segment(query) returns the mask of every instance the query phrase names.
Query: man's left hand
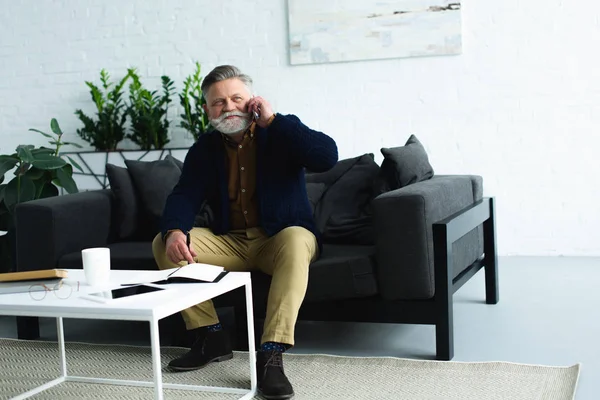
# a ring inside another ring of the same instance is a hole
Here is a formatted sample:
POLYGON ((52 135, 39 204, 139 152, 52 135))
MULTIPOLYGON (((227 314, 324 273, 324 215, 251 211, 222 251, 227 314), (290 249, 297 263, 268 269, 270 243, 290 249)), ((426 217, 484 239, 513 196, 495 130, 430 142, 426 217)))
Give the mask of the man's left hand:
POLYGON ((267 127, 269 121, 274 113, 268 101, 263 98, 259 96, 255 96, 248 101, 247 105, 249 114, 255 112, 258 114, 258 118, 256 120, 257 125, 263 128, 267 127))

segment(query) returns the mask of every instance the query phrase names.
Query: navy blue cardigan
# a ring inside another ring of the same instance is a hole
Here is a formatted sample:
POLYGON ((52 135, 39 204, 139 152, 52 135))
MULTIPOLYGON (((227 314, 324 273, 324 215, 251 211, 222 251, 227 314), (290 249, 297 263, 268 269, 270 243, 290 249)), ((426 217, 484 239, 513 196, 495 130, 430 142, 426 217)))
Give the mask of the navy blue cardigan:
MULTIPOLYGON (((302 226, 314 233, 320 244, 320 236, 316 229, 310 205, 307 197, 304 168, 314 172, 326 171, 333 167, 339 158, 335 141, 325 134, 308 128, 294 115, 277 115, 267 129, 256 126, 257 144, 257 196, 260 225, 270 237, 288 226, 302 226)), ((205 200, 210 206, 215 218, 210 229, 216 234, 224 234, 230 230, 230 213, 225 159, 226 155, 221 134, 215 130, 201 136, 188 152, 185 159, 180 179, 167 199, 161 220, 161 232, 164 238, 168 230, 177 229, 187 232, 192 229, 195 217, 205 200)))

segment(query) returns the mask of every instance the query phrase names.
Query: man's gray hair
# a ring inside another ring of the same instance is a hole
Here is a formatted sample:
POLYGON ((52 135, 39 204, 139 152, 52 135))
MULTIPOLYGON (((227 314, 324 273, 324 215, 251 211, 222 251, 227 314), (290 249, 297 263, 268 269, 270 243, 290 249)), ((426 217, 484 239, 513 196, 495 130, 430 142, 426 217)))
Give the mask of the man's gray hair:
POLYGON ((250 76, 242 73, 240 69, 234 66, 230 65, 222 65, 215 68, 204 78, 202 82, 201 87, 202 92, 205 97, 210 87, 214 84, 221 81, 233 78, 236 78, 243 82, 247 87, 250 93, 252 93, 252 84, 253 82, 250 76))

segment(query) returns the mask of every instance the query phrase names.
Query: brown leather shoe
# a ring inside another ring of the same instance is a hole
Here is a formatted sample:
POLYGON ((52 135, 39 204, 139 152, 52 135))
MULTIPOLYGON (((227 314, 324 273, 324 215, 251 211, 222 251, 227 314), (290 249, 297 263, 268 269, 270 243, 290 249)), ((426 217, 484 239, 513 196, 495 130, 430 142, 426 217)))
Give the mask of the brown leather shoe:
POLYGON ((225 361, 233 358, 232 347, 227 333, 223 330, 210 332, 205 328, 199 330, 198 336, 196 340, 189 351, 181 357, 173 360, 167 366, 174 371, 188 371, 200 369, 212 362, 216 362, 225 361))
POLYGON ((272 351, 257 351, 257 367, 258 389, 259 394, 264 398, 268 400, 281 400, 293 398, 294 394, 293 388, 284 372, 282 356, 282 352, 272 351))

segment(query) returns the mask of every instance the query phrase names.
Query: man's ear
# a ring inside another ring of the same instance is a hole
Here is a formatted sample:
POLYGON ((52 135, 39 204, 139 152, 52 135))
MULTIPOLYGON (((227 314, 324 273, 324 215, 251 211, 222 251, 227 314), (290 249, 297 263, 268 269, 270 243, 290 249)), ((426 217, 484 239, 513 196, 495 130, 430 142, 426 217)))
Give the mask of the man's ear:
POLYGON ((208 108, 206 104, 202 104, 202 107, 205 113, 208 115, 208 108))

